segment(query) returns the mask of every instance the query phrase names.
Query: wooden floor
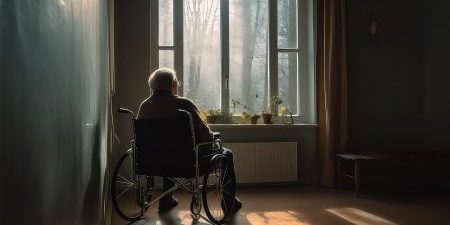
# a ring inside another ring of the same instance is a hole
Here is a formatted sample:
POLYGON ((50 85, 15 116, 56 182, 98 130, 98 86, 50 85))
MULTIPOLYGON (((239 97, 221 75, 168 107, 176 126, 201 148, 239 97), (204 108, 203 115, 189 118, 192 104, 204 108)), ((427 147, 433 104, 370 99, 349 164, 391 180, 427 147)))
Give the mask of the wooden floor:
MULTIPOLYGON (((304 187, 269 187, 265 188, 238 188, 238 195, 244 205, 242 209, 231 224, 242 225, 368 225, 419 225, 450 224, 450 197, 436 194, 419 195, 415 194, 410 196, 404 194, 400 197, 396 195, 364 195, 360 198, 355 198, 352 191, 304 187)), ((166 218, 159 218, 155 205, 147 211, 145 218, 132 224, 137 225, 204 225, 209 224, 202 219, 196 223, 192 220, 189 210, 189 199, 186 193, 176 193, 180 203, 166 218)), ((131 224, 118 217, 113 209, 112 224, 117 225, 131 224)))

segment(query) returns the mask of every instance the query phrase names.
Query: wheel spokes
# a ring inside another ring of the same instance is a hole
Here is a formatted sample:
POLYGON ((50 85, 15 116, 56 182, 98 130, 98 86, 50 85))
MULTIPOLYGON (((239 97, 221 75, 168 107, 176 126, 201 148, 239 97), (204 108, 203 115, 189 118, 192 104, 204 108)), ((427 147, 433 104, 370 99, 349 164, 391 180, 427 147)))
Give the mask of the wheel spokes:
POLYGON ((120 174, 117 175, 122 179, 123 179, 123 181, 130 183, 128 184, 133 184, 133 182, 131 182, 131 181, 127 179, 123 176, 120 174))
POLYGON ((143 198, 144 190, 148 190, 146 188, 145 177, 140 177, 142 176, 135 177, 133 171, 133 157, 131 152, 127 152, 119 161, 114 171, 113 177, 112 190, 112 196, 113 204, 116 210, 121 217, 127 220, 132 221, 136 220, 141 217, 143 213, 148 207, 148 205, 143 198))
MULTIPOLYGON (((208 203, 210 205, 209 209, 211 216, 215 218, 218 221, 222 220, 229 207, 224 199, 224 184, 227 185, 231 182, 225 179, 225 175, 227 174, 228 166, 227 166, 221 171, 223 165, 219 165, 218 168, 211 172, 210 176, 207 178, 211 181, 207 183, 212 184, 208 187, 209 193, 206 194, 208 203)), ((230 194, 227 190, 227 194, 230 195, 230 194)))
POLYGON ((131 189, 132 186, 130 186, 128 187, 120 193, 115 197, 116 201, 118 199, 125 193, 130 189, 131 189))

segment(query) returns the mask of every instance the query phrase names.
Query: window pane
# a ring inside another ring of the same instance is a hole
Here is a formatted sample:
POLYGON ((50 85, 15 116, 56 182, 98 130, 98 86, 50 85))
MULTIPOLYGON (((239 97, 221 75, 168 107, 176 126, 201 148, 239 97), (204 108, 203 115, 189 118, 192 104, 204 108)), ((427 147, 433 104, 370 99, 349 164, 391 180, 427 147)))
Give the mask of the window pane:
MULTIPOLYGON (((230 103, 233 99, 239 101, 248 108, 250 113, 257 113, 261 112, 267 101, 268 92, 267 49, 268 5, 266 0, 230 0, 230 7, 229 23, 230 31, 230 103)), ((241 114, 243 109, 236 109, 234 114, 241 114)), ((230 108, 230 113, 234 110, 230 108)))
POLYGON ((174 67, 174 54, 173 50, 160 50, 159 53, 159 67, 167 67, 173 69, 174 67))
POLYGON ((213 108, 220 109, 221 91, 221 73, 220 40, 220 0, 185 0, 184 5, 184 78, 183 82, 184 96, 191 99, 202 109, 213 108))
POLYGON ((173 46, 173 0, 159 0, 159 45, 162 46, 173 46))
POLYGON ((292 114, 297 114, 297 108, 298 86, 297 76, 298 77, 297 71, 298 73, 297 53, 278 53, 278 84, 279 94, 283 102, 282 105, 290 108, 292 114))
POLYGON ((277 17, 278 21, 278 48, 292 48, 297 49, 297 0, 278 0, 278 13, 277 17))

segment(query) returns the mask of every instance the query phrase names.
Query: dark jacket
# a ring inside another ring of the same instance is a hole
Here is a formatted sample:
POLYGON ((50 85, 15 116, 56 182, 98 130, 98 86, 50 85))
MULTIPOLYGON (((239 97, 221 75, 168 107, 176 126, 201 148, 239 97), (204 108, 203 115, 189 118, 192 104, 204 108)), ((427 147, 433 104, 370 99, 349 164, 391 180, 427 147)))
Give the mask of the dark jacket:
POLYGON ((138 119, 148 119, 161 118, 174 117, 178 109, 182 109, 187 111, 191 113, 193 120, 194 129, 196 136, 196 142, 207 142, 213 140, 213 133, 207 125, 201 118, 198 109, 191 100, 181 97, 173 95, 169 92, 156 92, 148 98, 141 103, 138 114, 138 119))

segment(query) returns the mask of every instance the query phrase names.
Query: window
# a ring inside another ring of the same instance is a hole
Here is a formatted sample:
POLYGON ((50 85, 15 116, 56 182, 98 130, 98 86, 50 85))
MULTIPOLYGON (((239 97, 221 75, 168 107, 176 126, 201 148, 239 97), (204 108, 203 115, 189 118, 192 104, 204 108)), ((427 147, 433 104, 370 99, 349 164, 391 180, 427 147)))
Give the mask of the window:
POLYGON ((230 45, 230 74, 229 79, 230 99, 234 99, 238 100, 248 107, 251 114, 258 113, 265 109, 269 95, 268 58, 268 4, 267 0, 247 1, 249 0, 232 0, 230 3, 230 14, 229 19, 230 29, 229 33, 230 45))
POLYGON ((184 38, 183 42, 184 50, 184 64, 183 62, 184 72, 183 80, 184 88, 184 96, 191 99, 201 108, 212 108, 216 109, 221 108, 221 86, 222 81, 221 70, 221 35, 220 12, 220 0, 183 0, 184 13, 183 22, 184 38))
POLYGON ((312 33, 312 14, 307 12, 313 8, 306 3, 313 0, 161 0, 153 1, 150 14, 151 24, 151 70, 162 66, 175 68, 178 78, 182 83, 182 89, 180 94, 193 100, 202 109, 220 109, 225 113, 230 113, 230 101, 239 100, 252 113, 258 113, 265 109, 271 96, 279 95, 283 102, 282 105, 289 106, 297 122, 314 122, 313 116, 305 120, 305 116, 314 111, 314 73, 310 65, 314 58, 314 54, 310 47, 302 49, 302 46, 314 46, 307 41, 313 36, 307 34, 312 33))

